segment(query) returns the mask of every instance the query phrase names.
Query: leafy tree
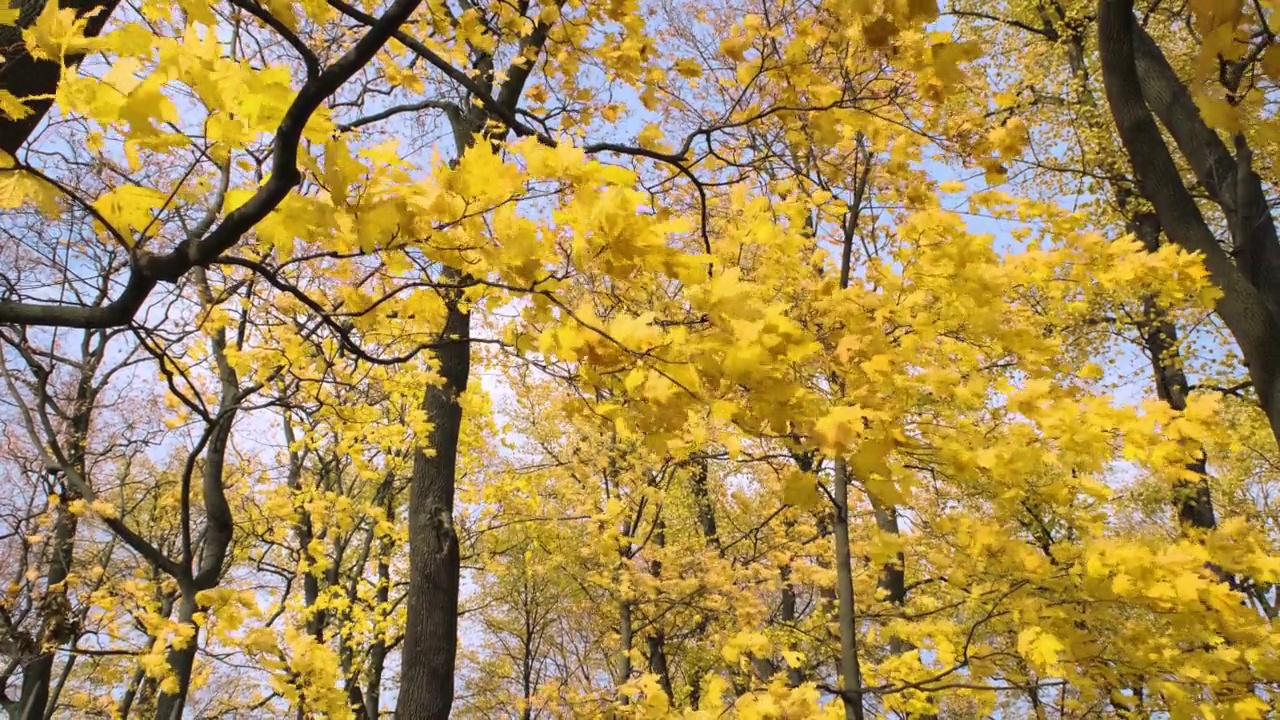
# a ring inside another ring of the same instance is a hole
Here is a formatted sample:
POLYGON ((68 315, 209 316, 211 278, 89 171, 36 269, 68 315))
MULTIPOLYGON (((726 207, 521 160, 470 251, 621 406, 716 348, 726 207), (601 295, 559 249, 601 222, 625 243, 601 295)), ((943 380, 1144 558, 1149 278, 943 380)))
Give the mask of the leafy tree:
POLYGON ((9 12, 0 93, 0 230, 7 238, 0 278, 7 492, 1 502, 3 704, 12 717, 355 717, 846 718, 1265 716, 1277 693, 1276 416, 1269 326, 1270 10, 1234 3, 923 2, 914 0, 521 1, 147 0, 135 5, 32 4, 9 12))

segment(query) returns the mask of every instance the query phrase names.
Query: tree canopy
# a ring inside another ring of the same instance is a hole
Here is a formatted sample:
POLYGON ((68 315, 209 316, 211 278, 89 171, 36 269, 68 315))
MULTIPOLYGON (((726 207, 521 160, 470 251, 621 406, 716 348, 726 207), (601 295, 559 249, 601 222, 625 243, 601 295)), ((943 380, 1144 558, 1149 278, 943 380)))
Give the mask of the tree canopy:
POLYGON ((0 12, 0 572, 0 705, 11 718, 575 718, 626 719, 1269 718, 1280 694, 1280 243, 1276 233, 1280 6, 1270 0, 236 0, 23 0, 0 12))

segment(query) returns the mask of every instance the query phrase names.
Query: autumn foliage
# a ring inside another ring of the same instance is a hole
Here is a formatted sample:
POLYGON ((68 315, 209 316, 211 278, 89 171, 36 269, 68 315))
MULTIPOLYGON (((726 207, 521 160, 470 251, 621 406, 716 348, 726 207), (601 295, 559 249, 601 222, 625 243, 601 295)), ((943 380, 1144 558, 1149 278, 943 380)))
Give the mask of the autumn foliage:
POLYGON ((1280 248, 1275 225, 1280 67, 1275 3, 1234 0, 711 0, 31 0, 0 11, 0 681, 0 703, 12 718, 742 718, 1270 718, 1280 695, 1280 248))

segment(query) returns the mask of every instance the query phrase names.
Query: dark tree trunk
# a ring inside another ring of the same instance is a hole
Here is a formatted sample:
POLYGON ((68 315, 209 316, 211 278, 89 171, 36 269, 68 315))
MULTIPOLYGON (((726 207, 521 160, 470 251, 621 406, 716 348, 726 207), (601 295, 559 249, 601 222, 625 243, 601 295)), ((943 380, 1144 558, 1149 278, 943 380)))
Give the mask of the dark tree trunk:
MULTIPOLYGON (((453 524, 454 497, 458 442, 462 418, 459 398, 466 389, 469 377, 471 315, 462 304, 461 290, 442 290, 447 308, 443 339, 450 341, 437 351, 438 370, 444 384, 427 389, 422 406, 434 425, 426 444, 416 448, 410 485, 408 515, 410 555, 410 570, 400 689, 396 713, 398 720, 444 720, 449 716, 453 698, 457 638, 460 562, 458 540, 453 524)), ((511 65, 488 103, 468 104, 466 110, 454 107, 449 113, 458 159, 474 144, 479 133, 496 146, 506 137, 508 130, 489 126, 490 120, 502 120, 491 111, 513 117, 535 63, 529 61, 511 65)), ((485 50, 475 50, 471 66, 479 75, 478 89, 491 94, 494 89, 494 57, 485 50)), ((538 56, 547 40, 550 26, 540 20, 519 45, 522 56, 538 56)), ((444 283, 460 287, 468 278, 462 268, 445 268, 440 277, 444 283)))
MULTIPOLYGON (((434 425, 425 445, 415 450, 409 494, 410 573, 404 646, 404 661, 397 712, 399 720, 446 720, 453 700, 459 582, 459 545, 453 524, 454 492, 458 443, 463 412, 458 399, 467 387, 470 367, 470 312, 460 307, 460 292, 449 291, 444 337, 452 341, 437 352, 443 384, 426 390, 423 407, 434 425)), ((445 280, 457 282, 463 275, 451 269, 445 273, 445 280)))
MULTIPOLYGON (((39 637, 38 655, 28 662, 24 670, 19 710, 15 717, 21 720, 43 720, 49 700, 56 648, 68 644, 74 637, 70 606, 65 590, 50 590, 42 600, 43 622, 39 637)), ((67 510, 65 501, 57 512, 53 540, 53 555, 46 580, 48 588, 60 587, 70 574, 77 523, 77 517, 67 510)), ((66 492, 64 499, 69 501, 75 498, 66 492)))
MULTIPOLYGON (((388 650, 387 644, 384 639, 380 638, 372 644, 369 652, 368 671, 364 696, 364 704, 366 716, 371 719, 379 718, 381 684, 385 666, 385 661, 388 650)), ((379 606, 385 606, 389 597, 391 581, 389 559, 391 550, 389 542, 380 556, 378 567, 379 586, 376 592, 376 599, 379 606)))
MULTIPOLYGON (((783 565, 780 569, 780 579, 782 584, 780 608, 780 618, 785 627, 794 627, 797 619, 797 598, 794 585, 791 580, 792 569, 790 563, 783 565)), ((788 663, 787 670, 788 686, 797 687, 803 682, 803 673, 801 668, 791 667, 788 663)))
MULTIPOLYGON (((219 329, 211 338, 211 348, 219 379, 219 402, 206 447, 201 477, 201 487, 205 522, 198 567, 192 568, 194 551, 191 540, 189 508, 183 512, 183 577, 178 578, 180 594, 178 622, 191 627, 192 635, 184 647, 170 649, 168 660, 179 686, 175 692, 162 692, 156 706, 155 720, 178 720, 182 717, 199 643, 199 627, 193 620, 199 609, 195 596, 201 591, 217 587, 233 537, 233 516, 225 492, 225 466, 233 425, 239 409, 240 397, 239 378, 227 359, 226 329, 219 329)), ((193 273, 203 304, 211 307, 213 300, 203 269, 198 267, 193 273)), ((185 509, 190 507, 191 497, 185 493, 181 500, 185 509)))
MULTIPOLYGON (((198 627, 197 634, 192 637, 182 649, 174 648, 169 651, 167 661, 179 687, 173 692, 166 692, 162 690, 156 704, 155 720, 181 720, 185 706, 198 645, 198 627)), ((196 590, 189 585, 181 590, 177 622, 195 627, 194 616, 198 609, 195 599, 196 590)))
MULTIPOLYGON (((666 651, 666 644, 665 633, 661 627, 653 627, 646 641, 649 666, 650 671, 658 677, 660 685, 669 700, 674 701, 673 686, 666 651)), ((659 517, 655 522, 655 526, 652 537, 653 544, 660 552, 665 546, 665 522, 659 517)), ((656 580, 660 580, 662 575, 662 563, 660 559, 652 559, 649 564, 650 575, 656 580)))
MULTIPOLYGON (((1144 344, 1151 361, 1158 398, 1180 413, 1186 409, 1189 384, 1181 365, 1176 327, 1152 297, 1144 301, 1144 314, 1141 331, 1144 344)), ((1198 457, 1187 464, 1187 469, 1198 477, 1195 481, 1181 480, 1175 485, 1173 503, 1181 525, 1185 527, 1205 530, 1217 527, 1204 454, 1200 453, 1198 457)), ((1155 252, 1159 246, 1159 220, 1151 213, 1139 213, 1132 222, 1135 233, 1149 251, 1155 252)))
POLYGON ((1186 88, 1168 69, 1162 53, 1135 23, 1132 0, 1098 0, 1098 43, 1108 104, 1143 194, 1152 204, 1160 226, 1170 239, 1188 251, 1201 253, 1213 282, 1223 292, 1216 308, 1242 351, 1259 403, 1268 416, 1273 434, 1280 439, 1280 289, 1263 280, 1280 275, 1274 223, 1264 204, 1259 178, 1251 169, 1251 153, 1242 138, 1238 139, 1235 159, 1189 103, 1186 88), (1234 239, 1235 259, 1221 246, 1184 183, 1152 113, 1154 108, 1184 157, 1226 214, 1234 239))

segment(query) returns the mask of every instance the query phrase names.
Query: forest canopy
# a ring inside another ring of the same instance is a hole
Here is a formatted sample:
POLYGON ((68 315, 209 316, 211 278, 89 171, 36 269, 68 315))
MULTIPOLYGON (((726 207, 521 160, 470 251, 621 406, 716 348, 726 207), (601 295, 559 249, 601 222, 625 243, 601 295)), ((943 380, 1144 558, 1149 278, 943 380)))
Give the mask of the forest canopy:
POLYGON ((10 718, 698 719, 1271 718, 1280 694, 1280 244, 1276 229, 1280 152, 1280 2, 1247 0, 12 0, 0 19, 0 704, 10 718))

